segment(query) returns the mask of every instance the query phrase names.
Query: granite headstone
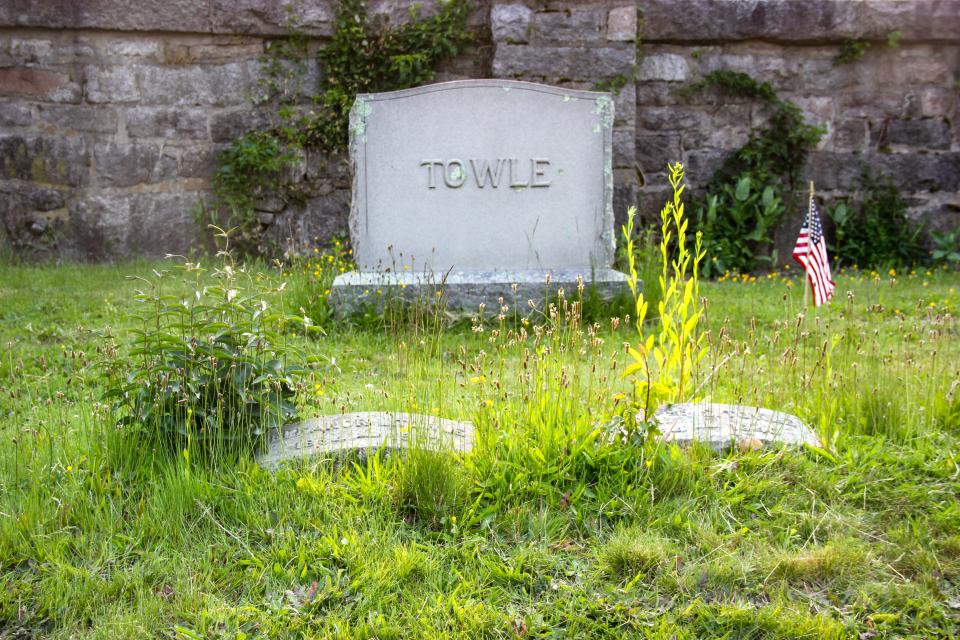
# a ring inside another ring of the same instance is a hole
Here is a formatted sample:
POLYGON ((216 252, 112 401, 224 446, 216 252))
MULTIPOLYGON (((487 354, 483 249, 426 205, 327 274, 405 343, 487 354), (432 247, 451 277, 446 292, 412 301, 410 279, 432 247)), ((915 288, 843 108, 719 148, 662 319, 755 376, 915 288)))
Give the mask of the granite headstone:
POLYGON ((450 305, 471 309, 483 301, 489 305, 501 298, 541 300, 561 286, 572 292, 579 278, 605 299, 623 291, 625 277, 612 269, 615 246, 612 200, 612 141, 613 103, 610 94, 574 90, 509 80, 468 80, 442 83, 394 92, 358 95, 350 115, 350 152, 354 183, 349 229, 358 271, 339 276, 333 286, 333 300, 341 310, 372 302, 388 288, 409 297, 442 286, 450 305))

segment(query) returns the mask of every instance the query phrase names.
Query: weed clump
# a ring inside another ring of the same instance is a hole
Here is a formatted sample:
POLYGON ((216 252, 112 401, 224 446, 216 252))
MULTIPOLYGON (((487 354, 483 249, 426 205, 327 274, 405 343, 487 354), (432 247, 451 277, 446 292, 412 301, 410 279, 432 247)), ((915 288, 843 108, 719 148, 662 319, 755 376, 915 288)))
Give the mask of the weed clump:
POLYGON ((618 580, 630 580, 639 576, 647 575, 666 564, 676 553, 676 548, 671 541, 659 535, 634 528, 621 528, 615 532, 599 551, 599 561, 607 575, 618 580))
POLYGON ((467 487, 465 475, 457 459, 449 452, 414 446, 406 451, 398 463, 396 480, 393 495, 396 506, 405 517, 415 519, 429 527, 436 528, 451 522, 455 524, 456 516, 465 501, 467 487))
POLYGON ((823 546, 782 556, 770 573, 775 577, 779 577, 791 583, 822 583, 826 581, 837 581, 854 579, 862 575, 868 570, 870 558, 862 545, 850 540, 839 540, 830 542, 823 546))

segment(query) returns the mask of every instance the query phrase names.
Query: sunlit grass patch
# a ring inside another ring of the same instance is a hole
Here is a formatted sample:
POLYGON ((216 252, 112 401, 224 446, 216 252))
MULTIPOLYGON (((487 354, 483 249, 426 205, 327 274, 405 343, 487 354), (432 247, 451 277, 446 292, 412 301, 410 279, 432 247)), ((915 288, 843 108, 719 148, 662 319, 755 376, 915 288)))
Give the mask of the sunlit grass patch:
POLYGON ((957 302, 958 276, 938 271, 926 276, 850 273, 838 276, 838 298, 826 307, 804 310, 798 291, 779 278, 702 283, 711 352, 694 375, 701 399, 758 404, 795 413, 824 434, 823 447, 712 451, 702 446, 668 446, 609 419, 632 390, 622 376, 625 343, 635 338, 624 318, 587 323, 568 300, 529 325, 488 318, 474 326, 425 325, 364 328, 333 325, 313 339, 292 331, 282 337, 311 359, 296 406, 300 417, 363 410, 401 410, 472 421, 478 430, 478 447, 469 455, 383 450, 313 458, 268 473, 246 455, 209 459, 124 438, 103 402, 98 349, 133 328, 130 272, 147 274, 154 266, 1 269, 0 339, 7 348, 0 360, 0 600, 0 629, 27 637, 412 637, 802 637, 911 636, 950 637, 959 624, 955 607, 960 581, 960 460, 957 421, 960 331, 944 300, 957 302), (37 287, 56 296, 56 304, 36 297, 37 287))
POLYGON ((607 575, 616 580, 623 581, 644 577, 665 565, 674 558, 677 550, 674 544, 662 536, 636 528, 621 528, 616 531, 603 544, 599 552, 599 561, 607 575))
POLYGON ((820 546, 781 553, 770 572, 770 577, 779 578, 791 583, 799 583, 848 582, 861 578, 869 572, 871 559, 869 553, 862 543, 848 539, 837 539, 820 546))

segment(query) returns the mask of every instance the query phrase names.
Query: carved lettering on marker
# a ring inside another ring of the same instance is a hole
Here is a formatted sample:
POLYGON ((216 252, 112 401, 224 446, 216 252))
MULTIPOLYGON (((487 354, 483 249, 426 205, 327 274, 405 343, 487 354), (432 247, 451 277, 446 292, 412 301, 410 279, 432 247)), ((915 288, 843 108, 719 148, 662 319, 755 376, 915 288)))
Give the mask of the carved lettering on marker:
POLYGON ((434 159, 423 159, 419 166, 427 168, 427 187, 432 190, 437 188, 436 166, 440 168, 444 185, 448 188, 457 189, 466 184, 468 180, 467 164, 472 173, 476 187, 482 189, 488 186, 493 189, 499 188, 505 169, 508 173, 509 187, 514 189, 550 187, 551 182, 547 177, 551 161, 546 158, 530 158, 528 172, 524 175, 523 169, 527 161, 516 158, 498 158, 491 160, 471 158, 466 162, 455 158, 450 160, 434 159))
POLYGON ((529 183, 525 182, 519 182, 516 170, 518 162, 518 159, 514 158, 509 159, 510 165, 510 188, 523 188, 529 186, 529 183))
POLYGON ((497 158, 495 173, 489 160, 480 160, 478 170, 478 160, 474 159, 470 159, 470 163, 478 188, 484 188, 488 180, 492 188, 497 188, 501 177, 503 165, 503 159, 497 158))
POLYGON ((447 162, 444 172, 444 181, 446 186, 452 188, 459 188, 466 182, 467 176, 463 161, 458 159, 452 159, 447 162))
POLYGON ((550 161, 545 158, 533 158, 531 161, 531 187, 547 187, 550 185, 550 181, 539 181, 539 179, 544 177, 546 171, 545 167, 549 165, 550 161), (544 168, 540 168, 542 164, 544 168))
POLYGON ((437 165, 443 166, 443 160, 432 160, 425 160, 421 161, 420 166, 427 166, 428 176, 428 189, 435 189, 436 185, 433 167, 437 165))

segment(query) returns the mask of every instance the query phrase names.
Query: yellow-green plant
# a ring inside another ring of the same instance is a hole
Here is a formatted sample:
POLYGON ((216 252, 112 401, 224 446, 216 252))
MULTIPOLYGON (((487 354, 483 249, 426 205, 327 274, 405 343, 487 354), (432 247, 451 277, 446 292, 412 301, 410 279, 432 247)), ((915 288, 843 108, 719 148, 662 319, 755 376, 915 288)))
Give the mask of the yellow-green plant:
POLYGON ((624 370, 624 376, 634 378, 635 407, 644 419, 648 419, 660 404, 681 402, 692 396, 691 377, 695 366, 707 353, 703 335, 697 329, 703 311, 699 296, 699 266, 704 256, 701 233, 697 232, 692 252, 687 241, 688 222, 682 198, 684 188, 684 166, 678 162, 668 166, 673 194, 661 210, 661 270, 659 278, 662 298, 659 304, 659 331, 646 334, 643 327, 649 305, 641 291, 633 248, 632 233, 635 208, 629 209, 627 224, 623 227, 628 253, 628 281, 634 300, 636 327, 640 340, 638 345, 629 349, 631 361, 624 370))

